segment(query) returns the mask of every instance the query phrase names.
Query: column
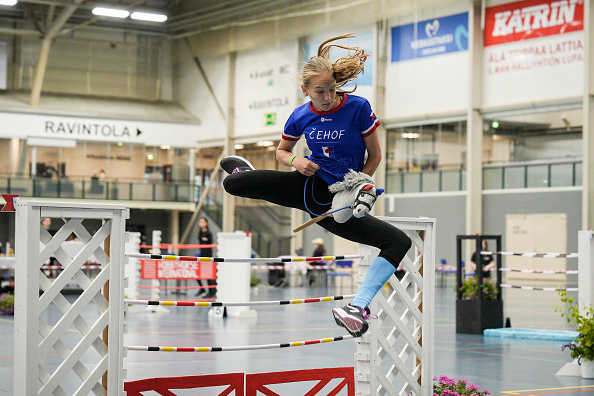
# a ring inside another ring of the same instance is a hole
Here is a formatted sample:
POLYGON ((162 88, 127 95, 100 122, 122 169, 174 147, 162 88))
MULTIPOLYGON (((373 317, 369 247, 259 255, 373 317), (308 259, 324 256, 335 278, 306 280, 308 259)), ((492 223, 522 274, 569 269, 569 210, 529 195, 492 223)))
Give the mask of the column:
POLYGON ((594 69, 594 29, 593 25, 594 11, 594 0, 588 0, 584 2, 584 31, 585 43, 583 108, 583 150, 582 154, 583 158, 582 167, 582 230, 587 230, 594 227, 594 205, 592 200, 594 200, 594 156, 593 152, 594 148, 594 69))
POLYGON ((467 112, 467 153, 466 170, 467 180, 466 219, 466 234, 473 234, 482 232, 482 154, 483 132, 483 119, 479 111, 481 104, 482 88, 482 40, 481 17, 481 1, 473 1, 473 6, 470 10, 469 17, 469 41, 470 81, 469 104, 467 112))

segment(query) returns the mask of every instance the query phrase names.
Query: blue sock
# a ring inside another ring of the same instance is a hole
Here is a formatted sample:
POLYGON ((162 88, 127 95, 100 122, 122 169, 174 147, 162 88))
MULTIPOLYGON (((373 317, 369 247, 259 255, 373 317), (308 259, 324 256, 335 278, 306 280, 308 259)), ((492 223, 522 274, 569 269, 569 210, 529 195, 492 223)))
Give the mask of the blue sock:
POLYGON ((351 305, 361 307, 367 307, 378 292, 395 272, 395 267, 383 257, 378 257, 374 259, 369 268, 362 285, 359 290, 351 305))

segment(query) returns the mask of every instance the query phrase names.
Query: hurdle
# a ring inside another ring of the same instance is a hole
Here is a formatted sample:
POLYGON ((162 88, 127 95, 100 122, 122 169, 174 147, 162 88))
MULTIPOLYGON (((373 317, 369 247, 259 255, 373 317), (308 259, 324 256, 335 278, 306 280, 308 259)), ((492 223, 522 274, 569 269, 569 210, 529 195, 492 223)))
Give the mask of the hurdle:
MULTIPOLYGON (((379 292, 370 304, 370 310, 378 315, 378 320, 370 320, 368 332, 356 340, 357 344, 355 381, 357 385, 356 396, 397 395, 433 396, 434 351, 435 247, 435 218, 400 218, 378 217, 402 230, 412 239, 412 247, 401 263, 406 272, 400 281, 393 274, 388 283, 388 297, 384 297, 383 293, 379 292), (395 351, 397 341, 405 344, 398 347, 399 351, 395 351), (397 304, 405 304, 404 312, 400 307, 396 308, 397 304)), ((364 245, 359 245, 359 251, 364 257, 359 265, 356 281, 361 285, 371 263, 378 253, 378 249, 364 245)))
POLYGON ((72 204, 49 202, 20 201, 16 205, 15 284, 14 344, 16 353, 14 359, 14 394, 23 396, 46 395, 81 395, 95 394, 122 395, 124 378, 122 349, 124 329, 124 260, 125 221, 130 215, 125 205, 72 204), (40 268, 50 256, 56 257, 65 268, 53 281, 47 278, 40 268), (72 305, 60 292, 71 279, 75 280, 84 291, 72 305), (89 279, 80 268, 93 254, 103 267, 93 280, 89 279), (73 257, 62 248, 62 244, 73 232, 82 241, 81 248, 73 257), (46 217, 63 219, 64 223, 53 237, 41 224, 41 220, 46 217), (47 323, 43 316, 44 311, 51 303, 55 304, 63 314, 56 323, 47 323), (71 324, 78 331, 75 346, 71 348, 60 339, 63 335, 70 331, 71 324), (97 319, 82 318, 83 309, 93 304, 101 310, 97 319), (84 353, 93 349, 99 356, 97 363, 81 362, 84 353), (61 381, 74 371, 80 382, 71 389, 61 381), (62 362, 55 364, 45 361, 42 357, 53 348, 62 362), (87 228, 86 219, 101 223, 99 229, 92 233, 87 228))
MULTIPOLYGON (((123 335, 125 331, 124 314, 125 309, 124 290, 127 280, 124 276, 124 264, 131 258, 125 255, 125 222, 130 214, 124 205, 83 204, 30 201, 16 204, 16 274, 17 282, 15 318, 15 347, 14 372, 14 393, 23 396, 46 395, 86 395, 90 393, 122 396, 125 375, 123 335), (64 269, 53 281, 47 278, 40 269, 49 256, 57 257, 64 269), (71 303, 59 292, 73 278, 84 290, 75 302, 71 303), (79 269, 93 254, 102 267, 95 279, 90 279, 79 269), (61 245, 72 232, 82 240, 81 249, 72 256, 61 245), (53 237, 40 223, 46 217, 63 219, 64 223, 53 237), (63 313, 55 323, 46 323, 41 314, 53 302, 63 313), (72 324, 77 331, 75 347, 69 347, 59 338, 70 329, 72 324), (82 318, 83 309, 92 304, 99 308, 100 313, 97 319, 82 318), (94 349, 99 355, 98 363, 81 362, 83 354, 94 349), (58 363, 44 361, 43 356, 54 349, 62 362, 58 363), (74 371, 79 382, 65 384, 62 380, 74 371), (101 223, 97 230, 87 230, 89 219, 101 223)), ((371 308, 380 318, 371 322, 369 331, 357 340, 357 351, 355 356, 357 396, 369 396, 378 394, 432 396, 433 368, 433 313, 435 219, 382 218, 406 232, 413 241, 413 248, 402 262, 407 272, 400 282, 393 276, 389 282, 390 291, 387 298, 380 294, 372 303, 371 308), (395 309, 397 301, 406 305, 403 313, 395 309), (389 370, 383 371, 384 363, 389 363, 389 370), (399 352, 394 351, 397 340, 399 352)), ((357 283, 361 283, 377 250, 360 244, 359 251, 364 257, 359 267, 357 283)), ((335 338, 293 342, 291 346, 304 346, 349 339, 348 335, 335 338)))

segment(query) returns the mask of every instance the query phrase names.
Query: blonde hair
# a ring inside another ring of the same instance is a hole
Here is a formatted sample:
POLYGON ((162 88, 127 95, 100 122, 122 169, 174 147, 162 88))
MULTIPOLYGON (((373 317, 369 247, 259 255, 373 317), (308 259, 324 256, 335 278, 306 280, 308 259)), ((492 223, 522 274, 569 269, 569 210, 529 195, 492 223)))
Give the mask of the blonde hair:
POLYGON ((358 75, 364 71, 364 63, 369 55, 361 49, 357 47, 348 47, 336 44, 326 45, 329 43, 340 39, 356 37, 351 33, 334 37, 322 42, 318 49, 318 55, 313 57, 304 65, 301 77, 302 84, 308 86, 312 78, 323 72, 331 73, 336 81, 336 90, 343 92, 351 92, 355 91, 356 87, 350 91, 344 91, 339 89, 350 81, 354 80, 358 75), (329 59, 329 54, 332 47, 342 48, 354 52, 338 59, 332 64, 329 59))

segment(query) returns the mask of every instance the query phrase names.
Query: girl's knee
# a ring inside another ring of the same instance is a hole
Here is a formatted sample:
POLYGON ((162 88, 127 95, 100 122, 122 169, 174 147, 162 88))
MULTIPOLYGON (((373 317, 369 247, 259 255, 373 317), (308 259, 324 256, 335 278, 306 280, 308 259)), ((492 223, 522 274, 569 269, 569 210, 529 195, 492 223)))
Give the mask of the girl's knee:
POLYGON ((226 192, 232 195, 238 195, 238 186, 236 174, 232 174, 234 175, 228 175, 223 181, 223 186, 226 192))

